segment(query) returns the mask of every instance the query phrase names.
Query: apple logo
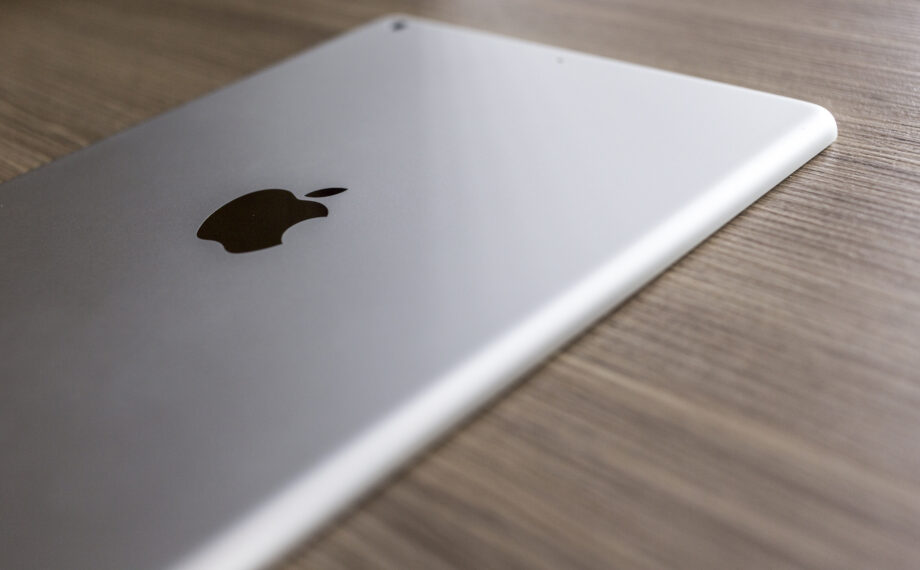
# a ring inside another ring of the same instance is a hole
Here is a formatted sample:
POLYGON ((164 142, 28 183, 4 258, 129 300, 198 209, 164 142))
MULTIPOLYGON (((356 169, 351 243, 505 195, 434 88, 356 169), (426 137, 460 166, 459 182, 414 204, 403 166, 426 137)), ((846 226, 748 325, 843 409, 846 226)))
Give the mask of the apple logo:
MULTIPOLYGON (((233 253, 244 253, 276 246, 282 243, 282 235, 290 227, 308 219, 327 216, 329 212, 325 205, 315 201, 300 200, 290 191, 282 189, 263 189, 243 195, 225 204, 212 213, 201 225, 196 236, 204 240, 212 240, 221 244, 226 251, 233 253)), ((305 197, 318 198, 331 196, 344 192, 346 188, 325 188, 308 193, 305 197)))

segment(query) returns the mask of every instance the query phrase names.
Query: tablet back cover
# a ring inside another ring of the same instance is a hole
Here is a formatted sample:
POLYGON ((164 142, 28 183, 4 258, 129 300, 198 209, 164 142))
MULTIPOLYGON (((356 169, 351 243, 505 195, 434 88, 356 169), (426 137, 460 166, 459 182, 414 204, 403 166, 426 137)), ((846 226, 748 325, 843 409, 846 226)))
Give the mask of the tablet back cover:
POLYGON ((384 474, 635 290, 830 143, 837 133, 831 115, 814 104, 420 20, 384 18, 0 187, 0 436, 4 452, 0 467, 0 568, 244 568, 263 562, 318 525, 384 474), (322 203, 329 216, 309 219, 283 232, 283 245, 246 253, 228 253, 220 243, 195 236, 204 221, 223 205, 259 188, 286 190, 292 200, 322 203), (348 190, 316 199, 304 195, 331 186, 348 190))

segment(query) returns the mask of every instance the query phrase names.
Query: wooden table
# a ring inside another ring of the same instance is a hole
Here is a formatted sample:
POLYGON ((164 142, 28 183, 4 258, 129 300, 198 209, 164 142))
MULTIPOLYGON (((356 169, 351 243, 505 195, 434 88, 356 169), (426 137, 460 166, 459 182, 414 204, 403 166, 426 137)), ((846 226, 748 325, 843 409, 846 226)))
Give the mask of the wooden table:
POLYGON ((839 122, 840 140, 496 403, 279 566, 286 569, 355 568, 919 568, 920 564, 920 3, 915 1, 795 0, 621 0, 616 2, 547 0, 405 1, 219 1, 157 2, 8 0, 0 5, 0 179, 9 179, 386 12, 402 11, 810 100, 830 108, 839 122))

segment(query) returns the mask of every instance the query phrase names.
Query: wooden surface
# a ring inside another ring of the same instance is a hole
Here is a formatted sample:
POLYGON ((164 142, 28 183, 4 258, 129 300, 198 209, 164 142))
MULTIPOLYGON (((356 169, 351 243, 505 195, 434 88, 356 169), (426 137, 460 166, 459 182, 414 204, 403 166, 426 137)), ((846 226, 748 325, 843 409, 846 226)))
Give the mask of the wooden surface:
POLYGON ((521 384, 283 563, 278 569, 435 568, 920 568, 920 72, 920 4, 915 1, 796 0, 760 1, 625 0, 614 2, 560 0, 224 2, 0 1, 0 179, 8 179, 384 13, 403 11, 810 100, 830 108, 839 122, 840 140, 521 384))

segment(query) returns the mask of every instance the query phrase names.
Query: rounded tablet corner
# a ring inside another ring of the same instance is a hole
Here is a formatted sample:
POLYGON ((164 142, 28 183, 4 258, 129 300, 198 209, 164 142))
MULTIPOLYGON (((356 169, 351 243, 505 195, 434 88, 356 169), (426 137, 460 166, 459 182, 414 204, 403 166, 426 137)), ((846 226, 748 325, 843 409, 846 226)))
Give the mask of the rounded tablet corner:
POLYGON ((828 145, 835 141, 838 134, 838 129, 836 121, 834 117, 830 111, 824 107, 816 104, 811 104, 814 113, 815 121, 819 126, 818 129, 823 133, 827 133, 827 145, 828 145))

